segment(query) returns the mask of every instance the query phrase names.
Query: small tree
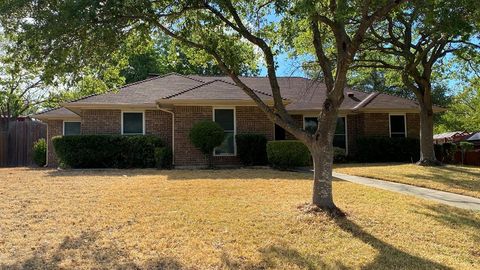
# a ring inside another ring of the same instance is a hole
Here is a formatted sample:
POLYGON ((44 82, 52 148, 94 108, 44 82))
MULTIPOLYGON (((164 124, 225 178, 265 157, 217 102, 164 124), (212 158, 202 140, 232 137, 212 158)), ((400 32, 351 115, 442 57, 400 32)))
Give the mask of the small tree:
POLYGON ((474 147, 473 143, 467 142, 461 142, 460 141, 459 146, 461 150, 461 153, 462 165, 464 164, 464 160, 465 154, 466 152, 472 150, 474 147))
POLYGON ((192 128, 189 134, 189 138, 193 145, 199 149, 205 156, 209 168, 213 168, 212 155, 215 147, 221 145, 225 138, 225 134, 223 128, 216 123, 212 121, 203 121, 195 124, 192 128))

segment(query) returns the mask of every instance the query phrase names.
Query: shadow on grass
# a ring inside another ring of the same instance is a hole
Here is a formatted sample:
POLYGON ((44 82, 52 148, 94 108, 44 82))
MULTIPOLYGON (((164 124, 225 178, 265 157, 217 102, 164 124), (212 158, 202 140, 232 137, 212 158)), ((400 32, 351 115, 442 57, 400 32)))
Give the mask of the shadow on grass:
POLYGON ((357 224, 347 218, 335 219, 337 225, 344 231, 349 233, 354 237, 371 246, 377 250, 378 254, 373 262, 361 268, 363 269, 440 269, 452 269, 436 262, 410 254, 395 247, 377 238, 364 230, 357 224))
POLYGON ((223 253, 221 257, 221 268, 230 269, 269 269, 274 268, 289 269, 287 267, 291 267, 295 266, 300 269, 306 269, 310 270, 321 269, 350 269, 338 261, 332 264, 330 264, 323 262, 320 256, 305 256, 298 251, 294 249, 283 246, 273 245, 259 250, 261 255, 261 261, 257 263, 248 262, 243 258, 233 258, 226 253, 223 253))
POLYGON ((145 169, 84 169, 51 170, 47 172, 47 175, 52 178, 60 178, 67 179, 71 177, 83 177, 87 176, 98 177, 119 177, 119 179, 140 176, 155 176, 164 177, 168 180, 194 180, 199 179, 218 180, 241 179, 249 180, 254 179, 258 179, 265 180, 269 179, 278 180, 312 180, 312 173, 281 171, 270 169, 259 169, 239 168, 237 169, 221 169, 209 170, 205 169, 183 170, 167 170, 145 169))
POLYGON ((6 264, 0 263, 0 269, 63 269, 75 267, 80 268, 105 269, 189 269, 174 258, 168 257, 162 257, 152 260, 140 265, 129 259, 129 254, 123 250, 114 246, 102 247, 96 244, 99 234, 98 232, 84 232, 77 237, 65 237, 62 243, 55 249, 45 246, 40 248, 35 251, 34 255, 27 259, 10 264, 6 264), (82 261, 73 266, 68 266, 62 265, 63 262, 79 258, 72 258, 72 253, 79 252, 79 257, 82 261), (88 266, 83 264, 88 262, 88 266))
POLYGON ((474 237, 480 241, 480 216, 475 216, 473 211, 448 206, 440 204, 431 205, 423 204, 416 213, 421 214, 425 216, 433 219, 452 229, 457 229, 458 227, 462 227, 467 228, 469 232, 471 232, 474 237))

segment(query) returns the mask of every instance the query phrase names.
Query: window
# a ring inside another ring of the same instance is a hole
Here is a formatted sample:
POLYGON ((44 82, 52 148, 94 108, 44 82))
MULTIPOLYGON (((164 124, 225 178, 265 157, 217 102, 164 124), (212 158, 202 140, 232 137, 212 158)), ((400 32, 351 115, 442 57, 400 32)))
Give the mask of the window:
POLYGON ((394 138, 395 137, 406 137, 406 126, 405 115, 390 115, 390 137, 394 138))
POLYGON ((275 125, 275 134, 274 132, 275 136, 275 140, 285 140, 286 138, 286 134, 285 129, 284 129, 278 125, 276 123, 275 125))
MULTIPOLYGON (((337 120, 336 128, 333 143, 334 147, 338 147, 340 148, 347 149, 347 141, 346 136, 347 138, 346 125, 346 117, 338 117, 337 120)), ((317 127, 317 117, 304 117, 304 130, 308 132, 313 133, 316 131, 317 127)))
POLYGON ((214 149, 214 155, 218 156, 227 155, 235 155, 236 151, 235 150, 235 113, 234 109, 214 109, 214 116, 213 114, 214 119, 213 120, 217 123, 224 129, 225 135, 225 139, 223 143, 219 146, 214 149))
POLYGON ((144 117, 143 112, 123 112, 122 115, 122 134, 128 135, 143 134, 144 134, 144 117))
POLYGON ((63 135, 65 136, 72 135, 80 135, 81 130, 80 132, 81 123, 77 121, 78 122, 72 122, 64 121, 63 131, 63 135))
POLYGON ((344 117, 338 117, 337 120, 336 128, 334 137, 333 144, 334 147, 338 147, 343 149, 347 149, 346 130, 346 118, 344 117))

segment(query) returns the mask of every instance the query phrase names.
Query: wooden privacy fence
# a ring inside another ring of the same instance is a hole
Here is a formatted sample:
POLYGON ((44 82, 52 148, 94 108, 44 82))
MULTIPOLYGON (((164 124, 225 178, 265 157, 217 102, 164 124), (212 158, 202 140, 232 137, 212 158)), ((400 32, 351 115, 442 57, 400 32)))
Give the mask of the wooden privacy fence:
MULTIPOLYGON (((476 150, 466 152, 464 158, 464 165, 467 165, 480 166, 480 149, 476 149, 476 150)), ((459 151, 455 153, 455 161, 457 164, 461 164, 462 160, 462 155, 460 151, 459 151)))
POLYGON ((28 120, 24 121, 19 121, 11 122, 7 131, 0 132, 0 166, 4 167, 7 166, 29 166, 34 164, 33 159, 33 146, 36 141, 41 138, 46 138, 46 125, 38 121, 33 121, 28 120))

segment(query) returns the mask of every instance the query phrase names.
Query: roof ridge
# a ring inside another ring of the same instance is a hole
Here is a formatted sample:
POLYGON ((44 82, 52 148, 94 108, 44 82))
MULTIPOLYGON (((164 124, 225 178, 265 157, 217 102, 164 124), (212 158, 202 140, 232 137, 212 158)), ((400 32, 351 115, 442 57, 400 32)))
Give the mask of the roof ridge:
POLYGON ((165 96, 160 99, 169 99, 173 97, 179 96, 180 95, 198 88, 212 83, 220 80, 213 80, 208 82, 204 82, 201 84, 197 85, 190 88, 185 89, 173 94, 165 96))
POLYGON ((360 102, 352 109, 354 111, 366 106, 367 105, 381 93, 379 92, 372 92, 360 102))
POLYGON ((62 103, 70 103, 78 101, 83 100, 90 97, 97 96, 109 93, 115 90, 119 90, 128 87, 146 82, 151 81, 173 75, 175 75, 187 78, 196 81, 204 83, 204 81, 199 80, 180 74, 176 72, 170 72, 165 74, 149 78, 126 84, 117 88, 112 88, 102 93, 96 93, 85 96, 75 99, 64 102, 62 103))
MULTIPOLYGON (((273 97, 273 95, 256 89, 251 88, 252 90, 252 91, 268 96, 273 97)), ((241 87, 237 85, 237 84, 222 80, 223 79, 216 79, 211 82, 215 81, 219 81, 235 86, 240 88, 241 90, 241 87)))
MULTIPOLYGON (((205 86, 216 82, 220 82, 234 86, 238 87, 241 91, 242 90, 239 86, 233 83, 220 79, 215 79, 208 82, 205 82, 202 84, 186 89, 170 95, 160 98, 163 99, 169 99, 183 94, 191 91, 205 86)), ((254 89, 251 90, 253 91, 266 96, 272 97, 274 96, 265 92, 254 89)))

